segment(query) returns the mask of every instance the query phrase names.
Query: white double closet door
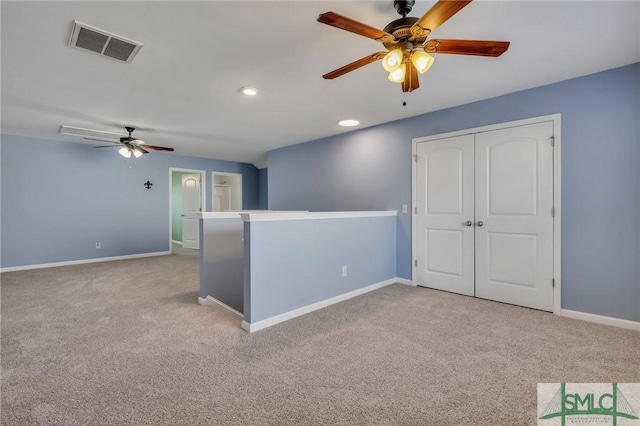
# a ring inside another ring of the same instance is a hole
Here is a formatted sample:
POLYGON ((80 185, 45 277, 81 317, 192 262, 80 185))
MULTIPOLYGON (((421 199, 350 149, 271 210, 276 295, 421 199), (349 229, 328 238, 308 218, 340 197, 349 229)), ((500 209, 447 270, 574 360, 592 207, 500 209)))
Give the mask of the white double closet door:
POLYGON ((417 143, 416 204, 417 248, 416 259, 417 285, 553 312, 553 146, 553 122, 539 123, 417 143))

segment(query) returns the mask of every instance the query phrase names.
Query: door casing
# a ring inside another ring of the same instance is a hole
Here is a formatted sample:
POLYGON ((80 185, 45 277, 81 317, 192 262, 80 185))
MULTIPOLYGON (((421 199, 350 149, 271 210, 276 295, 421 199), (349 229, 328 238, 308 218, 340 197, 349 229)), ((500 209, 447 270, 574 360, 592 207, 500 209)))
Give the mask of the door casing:
POLYGON ((202 201, 200 189, 202 178, 200 174, 181 174, 182 200, 182 238, 183 248, 194 249, 199 249, 199 218, 202 211, 202 201), (187 183, 192 182, 195 186, 195 190, 189 190, 187 183))
POLYGON ((416 165, 417 153, 417 144, 434 140, 450 138, 475 133, 484 132, 519 126, 551 121, 553 125, 554 142, 553 175, 553 200, 555 211, 553 219, 553 246, 554 250, 553 259, 554 296, 553 311, 554 315, 561 315, 561 215, 562 211, 561 206, 561 113, 496 124, 417 138, 412 139, 412 155, 411 160, 412 170, 412 281, 416 283, 418 270, 417 272, 415 255, 417 251, 416 209, 417 205, 417 169, 416 165))
POLYGON ((172 188, 172 177, 174 172, 180 173, 184 173, 199 174, 201 178, 200 192, 201 196, 201 202, 203 211, 206 211, 206 171, 204 170, 191 169, 170 167, 168 179, 169 179, 169 229, 169 246, 171 250, 173 240, 172 239, 172 201, 174 196, 181 196, 181 194, 174 194, 172 188))

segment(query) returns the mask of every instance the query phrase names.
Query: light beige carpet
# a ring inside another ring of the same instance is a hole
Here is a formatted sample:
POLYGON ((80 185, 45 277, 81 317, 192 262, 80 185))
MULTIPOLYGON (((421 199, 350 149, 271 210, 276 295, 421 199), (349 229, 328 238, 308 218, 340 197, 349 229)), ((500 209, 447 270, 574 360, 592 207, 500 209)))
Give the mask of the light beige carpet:
POLYGON ((240 329, 238 322, 213 308, 198 306, 198 256, 173 255, 151 258, 8 273, 1 275, 1 422, 5 425, 55 424, 101 425, 112 424, 149 425, 205 424, 210 425, 314 424, 457 425, 524 425, 536 423, 536 383, 541 382, 640 382, 640 333, 558 317, 551 314, 442 292, 396 284, 250 335, 240 329))

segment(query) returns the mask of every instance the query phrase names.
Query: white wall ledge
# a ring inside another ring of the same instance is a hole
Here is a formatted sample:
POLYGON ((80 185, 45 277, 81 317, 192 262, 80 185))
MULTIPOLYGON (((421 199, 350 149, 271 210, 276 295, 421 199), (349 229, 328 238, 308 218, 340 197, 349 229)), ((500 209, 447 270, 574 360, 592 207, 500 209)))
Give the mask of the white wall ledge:
POLYGON ((214 212, 204 212, 198 213, 197 217, 201 219, 220 219, 239 218, 241 214, 252 213, 252 214, 275 213, 302 213, 307 211, 302 210, 296 211, 279 211, 257 210, 244 210, 242 211, 236 211, 214 212))
POLYGON ((243 221, 248 222, 279 221, 298 220, 340 219, 351 218, 387 217, 388 216, 397 216, 397 210, 391 210, 389 211, 348 211, 326 212, 268 212, 270 211, 242 213, 240 215, 243 221))

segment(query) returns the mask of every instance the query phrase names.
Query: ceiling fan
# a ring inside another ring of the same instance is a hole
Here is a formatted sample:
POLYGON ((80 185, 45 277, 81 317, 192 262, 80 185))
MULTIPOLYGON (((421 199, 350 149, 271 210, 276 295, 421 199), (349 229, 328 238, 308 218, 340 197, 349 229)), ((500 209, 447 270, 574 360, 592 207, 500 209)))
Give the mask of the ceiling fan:
POLYGON ((333 79, 381 59, 382 65, 389 74, 389 81, 401 83, 403 92, 411 92, 419 87, 418 73, 423 74, 432 66, 434 59, 429 53, 453 54, 498 57, 508 49, 510 42, 506 41, 461 40, 447 39, 427 39, 432 32, 472 1, 470 0, 455 1, 451 0, 440 0, 420 18, 406 16, 415 4, 415 0, 394 0, 394 8, 403 17, 390 23, 382 30, 364 24, 330 11, 319 15, 319 22, 381 42, 387 51, 377 52, 323 75, 324 79, 333 79))
MULTIPOLYGON (((149 153, 148 149, 160 151, 166 151, 173 152, 174 148, 146 144, 145 142, 132 136, 132 134, 135 128, 126 126, 125 129, 128 133, 128 137, 121 137, 118 142, 111 142, 119 145, 107 146, 96 146, 93 148, 98 148, 117 147, 123 145, 119 150, 119 152, 124 158, 130 158, 132 154, 136 158, 149 153)), ((93 140, 99 140, 98 138, 93 140)))

